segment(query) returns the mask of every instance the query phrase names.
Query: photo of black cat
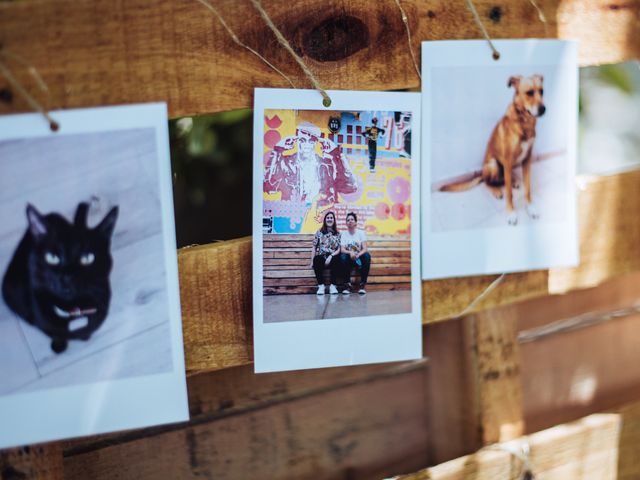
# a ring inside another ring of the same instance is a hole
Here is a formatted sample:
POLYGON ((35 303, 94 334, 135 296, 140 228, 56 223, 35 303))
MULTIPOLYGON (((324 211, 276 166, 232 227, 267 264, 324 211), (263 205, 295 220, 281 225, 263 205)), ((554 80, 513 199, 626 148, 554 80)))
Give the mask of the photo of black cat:
POLYGON ((29 203, 26 209, 27 229, 14 253, 3 279, 2 295, 9 308, 22 319, 36 327, 51 338, 51 349, 58 354, 66 350, 70 339, 87 340, 101 326, 108 314, 111 297, 111 290, 109 276, 112 268, 111 239, 118 214, 118 207, 113 207, 96 227, 90 229, 87 224, 88 203, 79 203, 72 224, 58 213, 41 214, 29 203))

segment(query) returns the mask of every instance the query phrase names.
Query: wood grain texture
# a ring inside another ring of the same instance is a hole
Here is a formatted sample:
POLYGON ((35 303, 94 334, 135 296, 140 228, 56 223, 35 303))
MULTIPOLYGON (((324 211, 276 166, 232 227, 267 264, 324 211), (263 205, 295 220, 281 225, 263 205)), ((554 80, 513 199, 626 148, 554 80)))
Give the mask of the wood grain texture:
POLYGON ((294 478, 299 479, 380 478, 404 471, 412 471, 424 465, 428 439, 425 426, 425 371, 424 366, 392 375, 369 378, 376 367, 361 368, 359 381, 353 368, 349 375, 354 382, 347 385, 333 375, 346 371, 307 372, 308 377, 277 374, 266 377, 236 372, 231 376, 215 371, 195 388, 190 387, 202 409, 189 424, 163 430, 148 430, 141 436, 112 438, 107 442, 67 450, 64 459, 65 479, 85 479, 136 478, 140 480, 161 478, 272 479, 294 478), (207 413, 220 407, 220 401, 226 401, 220 390, 230 386, 229 392, 236 398, 242 397, 254 407, 218 418, 207 413), (297 398, 292 395, 286 401, 269 402, 269 398, 287 396, 282 389, 295 388, 296 380, 303 382, 297 398), (338 383, 342 387, 314 390, 311 380, 319 380, 319 386, 338 383), (267 400, 266 404, 251 399, 253 392, 267 400), (225 378, 219 389, 216 380, 221 375, 225 378), (278 391, 270 394, 269 387, 278 391), (304 391, 316 393, 305 396, 304 391))
POLYGON ((240 239, 199 247, 186 248, 179 251, 178 262, 180 277, 180 290, 185 350, 185 361, 187 372, 204 371, 249 363, 253 360, 252 324, 252 256, 250 239, 240 239))
MULTIPOLYGON (((309 267, 314 234, 264 234, 263 242, 263 295, 303 294, 316 294, 317 282, 314 271, 309 267)), ((392 236, 368 236, 367 247, 372 257, 367 287, 369 292, 378 291, 411 290, 411 242, 408 236, 394 235, 392 236)), ((360 282, 360 270, 353 266, 349 280, 354 286, 360 282)), ((326 286, 330 284, 330 270, 327 266, 323 272, 326 286)), ((342 275, 336 275, 339 289, 343 281, 342 275)))
MULTIPOLYGON (((235 44, 216 18, 197 1, 132 0, 125 2, 98 2, 90 0, 42 0, 27 2, 0 2, 0 40, 5 47, 29 60, 40 72, 51 89, 48 97, 39 92, 25 68, 9 63, 18 79, 49 108, 53 109, 167 100, 171 117, 250 107, 254 87, 285 87, 289 84, 254 55, 235 44)), ((299 0, 287 2, 264 1, 265 9, 325 88, 343 89, 386 90, 419 87, 419 81, 411 62, 405 28, 395 2, 372 2, 365 0, 299 0)), ((640 4, 637 0, 614 2, 607 0, 537 0, 549 22, 545 25, 539 21, 534 7, 528 2, 516 0, 475 0, 476 6, 492 38, 556 37, 580 40, 580 62, 585 65, 616 62, 640 57, 640 39, 638 35, 640 4)), ((412 32, 413 46, 419 61, 420 40, 481 38, 478 28, 463 4, 446 0, 402 0, 412 32)), ((217 0, 215 4, 226 21, 242 41, 258 51, 293 79, 297 87, 309 87, 309 83, 293 60, 279 44, 248 1, 217 0)), ((11 106, 0 105, 0 112, 29 110, 23 100, 17 98, 11 106)))
POLYGON ((520 376, 520 359, 517 341, 517 321, 511 308, 502 308, 473 315, 464 319, 465 328, 464 333, 465 355, 468 359, 468 386, 471 390, 469 404, 478 416, 478 442, 483 445, 511 440, 524 434, 524 419, 522 405, 522 384, 520 376))
POLYGON ((549 273, 549 293, 562 293, 576 289, 593 287, 614 276, 629 273, 640 269, 640 222, 637 214, 640 210, 640 170, 623 174, 600 177, 578 177, 580 192, 578 197, 580 252, 581 263, 577 268, 565 269, 552 269, 549 273))
MULTIPOLYGON (((553 334, 520 345, 520 352, 524 416, 528 433, 572 420, 597 411, 603 411, 640 398, 640 372, 637 367, 640 363, 640 314, 615 317, 577 329, 553 334)), ((619 312, 626 306, 640 304, 640 273, 635 273, 608 281, 599 287, 531 300, 512 307, 520 332, 530 332, 558 321, 584 316, 586 312, 603 315, 609 312, 619 312)))
POLYGON ((4 480, 62 480, 64 476, 62 454, 62 446, 59 442, 41 445, 26 446, 22 448, 0 451, 0 477, 4 480))
MULTIPOLYGON (((244 364, 252 360, 251 313, 252 292, 251 285, 251 238, 241 239, 179 250, 180 282, 187 368, 191 372, 244 364)), ((608 279, 640 270, 640 216, 634 213, 640 210, 640 172, 635 171, 596 179, 587 183, 579 195, 579 223, 582 229, 581 264, 578 268, 508 274, 497 288, 471 311, 485 310, 547 295, 551 292, 574 290, 597 285, 608 279), (594 215, 594 211, 607 211, 607 215, 594 215)), ((423 282, 423 323, 430 323, 458 316, 477 296, 481 294, 496 276, 479 276, 423 282)), ((275 289, 280 279, 268 279, 275 289)), ((309 278, 310 286, 315 280, 309 278)))
MULTIPOLYGON (((527 439, 531 450, 530 460, 535 478, 550 480, 616 480, 620 434, 620 414, 596 414, 575 422, 562 425, 530 435, 527 439)), ((404 480, 470 480, 520 479, 522 474, 521 463, 512 454, 494 447, 489 447, 468 456, 457 459, 408 475, 396 478, 404 480)), ((517 449, 519 444, 517 440, 507 445, 517 449)))

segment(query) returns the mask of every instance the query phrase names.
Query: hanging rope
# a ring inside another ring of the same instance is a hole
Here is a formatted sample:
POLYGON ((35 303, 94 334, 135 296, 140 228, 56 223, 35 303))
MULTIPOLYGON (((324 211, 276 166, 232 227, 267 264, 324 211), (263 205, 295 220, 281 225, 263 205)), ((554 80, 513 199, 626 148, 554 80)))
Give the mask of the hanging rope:
POLYGON ((421 81, 421 75, 420 70, 417 63, 416 57, 413 50, 412 43, 411 33, 408 21, 408 18, 403 8, 400 3, 400 0, 394 0, 399 9, 401 13, 401 17, 406 29, 409 49, 414 66, 417 74, 421 81))
POLYGON ((500 54, 494 45, 472 1, 473 0, 466 0, 467 5, 473 16, 475 21, 489 45, 493 53, 494 60, 498 60, 500 58, 500 54))
POLYGON ((214 14, 236 44, 249 51, 260 59, 272 69, 280 75, 294 88, 296 87, 292 80, 285 74, 281 70, 276 67, 263 56, 255 50, 241 41, 237 36, 214 6, 206 0, 196 0, 204 6, 211 12, 214 14))
POLYGON ((502 273, 499 277, 494 280, 489 286, 468 305, 457 317, 462 317, 471 311, 472 311, 475 306, 481 301, 488 296, 491 292, 497 288, 497 287, 502 281, 506 275, 506 273, 502 273))
POLYGON ((250 0, 253 5, 259 13, 267 25, 272 30, 278 41, 290 54, 298 64, 312 84, 315 89, 319 91, 323 98, 323 105, 328 108, 331 104, 331 99, 326 91, 320 85, 319 81, 313 73, 307 66, 299 55, 297 55, 290 44, 273 22, 262 6, 259 0, 250 0))
POLYGON ((51 131, 57 131, 60 127, 59 123, 52 118, 48 112, 23 86, 16 78, 8 67, 2 60, 2 58, 9 58, 21 64, 27 68, 30 74, 36 81, 40 89, 47 93, 49 91, 48 87, 36 69, 27 62, 21 57, 0 47, 0 73, 7 81, 13 89, 19 93, 33 110, 39 112, 46 120, 49 124, 51 131))

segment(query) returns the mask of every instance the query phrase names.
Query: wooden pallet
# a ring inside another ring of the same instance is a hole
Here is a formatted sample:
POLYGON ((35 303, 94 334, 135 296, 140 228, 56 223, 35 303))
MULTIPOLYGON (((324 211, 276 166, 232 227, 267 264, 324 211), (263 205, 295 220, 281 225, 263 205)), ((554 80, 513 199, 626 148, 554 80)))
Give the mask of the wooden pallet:
MULTIPOLYGON (((602 323, 520 344, 518 317, 529 307, 542 312, 526 329, 561 320, 565 302, 580 310, 586 297, 601 298, 597 308, 611 308, 615 290, 638 283, 638 277, 619 277, 640 270, 640 173, 631 173, 586 180, 580 194, 581 264, 578 268, 511 274, 469 317, 440 322, 458 315, 496 276, 423 282, 424 328, 428 361, 255 376, 251 372, 251 239, 242 239, 181 250, 179 256, 183 323, 192 419, 190 423, 0 452, 0 472, 4 478, 293 478, 377 478, 418 469, 476 451, 483 444, 519 437, 529 426, 565 421, 626 396, 640 396, 633 366, 637 365, 634 316, 602 323), (585 332, 594 365, 609 365, 592 397, 577 404, 562 393, 573 377, 571 345, 585 332), (540 384, 563 401, 551 405, 535 395, 540 384), (623 367, 614 368, 620 352, 627 351, 623 367), (520 305, 514 302, 537 297, 541 303, 520 305), (604 348, 600 340, 604 334, 616 348, 604 348), (596 287, 557 298, 548 295, 596 287)), ((48 96, 38 91, 27 69, 11 64, 17 78, 48 108, 67 108, 167 100, 171 117, 249 107, 254 86, 286 87, 286 82, 253 55, 234 44, 220 23, 195 1, 132 0, 124 2, 43 0, 0 3, 0 42, 35 65, 50 87, 48 96)), ((419 87, 419 80, 412 67, 404 24, 395 2, 313 0, 282 2, 265 1, 263 6, 327 88, 386 90, 419 87)), ((537 0, 548 21, 542 24, 532 3, 519 0, 474 0, 492 38, 552 37, 579 39, 582 66, 640 58, 639 1, 579 0, 537 0)), ((462 2, 402 0, 417 53, 421 39, 478 38, 478 29, 462 2)), ((302 87, 308 84, 298 67, 277 44, 248 1, 220 0, 215 4, 238 37, 267 57, 302 87)), ((639 478, 637 407, 629 407, 619 439, 618 479, 639 478)), ((11 104, 0 103, 0 112, 29 111, 28 105, 18 96, 11 104)), ((588 458, 562 450, 562 459, 585 466, 588 458)), ((575 438, 591 437, 593 430, 578 428, 575 438)))

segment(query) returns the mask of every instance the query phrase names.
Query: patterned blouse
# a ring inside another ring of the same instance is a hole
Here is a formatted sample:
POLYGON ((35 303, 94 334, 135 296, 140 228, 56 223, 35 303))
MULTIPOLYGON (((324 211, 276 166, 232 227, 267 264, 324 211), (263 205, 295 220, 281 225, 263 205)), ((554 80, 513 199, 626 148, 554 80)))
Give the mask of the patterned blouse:
POLYGON ((339 232, 335 234, 330 231, 324 234, 319 230, 315 233, 314 241, 314 245, 316 249, 316 255, 320 255, 327 256, 331 254, 340 248, 341 236, 339 232))

